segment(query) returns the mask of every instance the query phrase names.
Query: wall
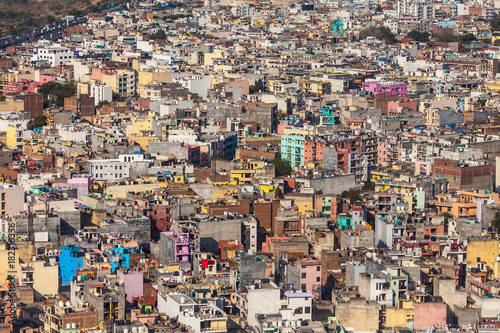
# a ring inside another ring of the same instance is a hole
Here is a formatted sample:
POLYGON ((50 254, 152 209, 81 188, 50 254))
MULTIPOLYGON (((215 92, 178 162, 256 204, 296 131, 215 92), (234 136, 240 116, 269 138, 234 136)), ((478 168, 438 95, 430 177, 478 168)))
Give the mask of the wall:
POLYGON ((440 327, 446 326, 447 322, 447 305, 444 303, 436 303, 431 302, 427 303, 414 303, 414 329, 418 329, 425 330, 429 328, 429 326, 440 327))

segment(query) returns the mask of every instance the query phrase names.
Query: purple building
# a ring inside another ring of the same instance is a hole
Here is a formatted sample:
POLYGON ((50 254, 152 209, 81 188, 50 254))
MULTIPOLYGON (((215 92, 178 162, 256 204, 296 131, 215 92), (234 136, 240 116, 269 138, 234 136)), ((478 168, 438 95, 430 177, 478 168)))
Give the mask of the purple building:
POLYGON ((407 83, 401 83, 386 81, 371 81, 369 82, 363 82, 362 89, 368 92, 370 92, 374 95, 379 94, 391 94, 401 96, 407 96, 407 83))
POLYGON ((132 303, 134 297, 138 297, 143 296, 144 292, 143 279, 143 275, 140 271, 132 270, 125 269, 117 271, 117 276, 124 281, 124 284, 126 296, 126 302, 132 303))
POLYGON ((77 192, 77 199, 81 201, 82 195, 90 194, 90 187, 93 183, 92 178, 91 180, 92 175, 88 174, 74 174, 71 179, 68 179, 66 183, 58 183, 56 182, 54 186, 58 188, 76 188, 77 192))
POLYGON ((191 253, 189 233, 180 233, 173 231, 168 231, 160 233, 160 261, 165 264, 176 262, 189 262, 191 253))

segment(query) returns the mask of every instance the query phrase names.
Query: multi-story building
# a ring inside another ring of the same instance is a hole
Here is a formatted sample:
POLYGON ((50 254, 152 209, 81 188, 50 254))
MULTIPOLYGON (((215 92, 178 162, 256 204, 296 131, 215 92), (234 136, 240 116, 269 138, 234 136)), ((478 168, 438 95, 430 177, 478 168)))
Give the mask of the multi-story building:
POLYGON ((122 154, 116 159, 112 159, 92 160, 88 161, 88 168, 90 172, 95 180, 103 180, 107 181, 116 180, 121 180, 130 177, 130 172, 132 168, 141 166, 145 168, 150 165, 151 161, 146 159, 144 155, 140 154, 122 154))
POLYGON ((191 254, 191 247, 189 233, 181 233, 173 231, 168 231, 160 233, 160 261, 164 263, 187 262, 190 260, 191 254))
POLYGON ((61 65, 67 62, 71 62, 73 56, 73 52, 69 49, 65 47, 58 47, 54 46, 52 47, 45 47, 37 49, 37 54, 33 56, 33 61, 40 61, 42 60, 48 62, 52 67, 56 67, 61 65))
POLYGON ((98 323, 97 312, 91 308, 73 308, 70 303, 64 303, 63 301, 59 301, 56 305, 47 305, 43 307, 44 313, 40 316, 43 323, 43 327, 40 327, 43 333, 58 333, 65 329, 69 328, 76 329, 76 328, 81 329, 92 328, 96 327, 98 323))
POLYGON ((177 320, 183 325, 187 326, 195 333, 211 332, 216 333, 225 333, 228 331, 227 324, 228 318, 222 309, 220 309, 214 302, 199 304, 186 295, 175 293, 171 293, 169 294, 158 294, 158 310, 163 313, 172 318, 178 318, 177 320))
POLYGON ((102 81, 106 86, 110 86, 114 92, 125 96, 129 95, 133 95, 136 91, 135 84, 136 84, 135 71, 125 70, 126 69, 121 69, 111 73, 106 73, 102 75, 102 81))

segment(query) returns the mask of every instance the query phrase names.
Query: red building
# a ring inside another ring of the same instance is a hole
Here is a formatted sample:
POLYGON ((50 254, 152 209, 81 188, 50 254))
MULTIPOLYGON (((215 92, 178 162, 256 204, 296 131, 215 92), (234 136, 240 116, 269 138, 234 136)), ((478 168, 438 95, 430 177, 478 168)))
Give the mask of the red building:
POLYGON ((156 205, 152 206, 148 212, 148 216, 150 217, 151 223, 151 233, 152 237, 157 236, 162 232, 169 231, 172 224, 172 205, 156 205))

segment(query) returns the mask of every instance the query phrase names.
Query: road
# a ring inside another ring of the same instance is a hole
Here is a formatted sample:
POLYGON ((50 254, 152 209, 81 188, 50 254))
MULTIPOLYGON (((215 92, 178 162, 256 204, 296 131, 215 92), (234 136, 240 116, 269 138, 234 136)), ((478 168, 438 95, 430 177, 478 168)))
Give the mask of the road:
MULTIPOLYGON (((68 25, 66 20, 60 20, 51 24, 41 27, 35 29, 30 31, 0 39, 0 51, 10 46, 20 44, 24 42, 44 39, 53 41, 57 40, 63 36, 66 29, 68 25)), ((70 26, 84 23, 87 21, 86 17, 82 15, 82 16, 75 17, 75 20, 70 22, 70 26)), ((106 10, 102 11, 102 13, 108 13, 120 10, 122 9, 123 3, 121 3, 114 7, 106 10)))

